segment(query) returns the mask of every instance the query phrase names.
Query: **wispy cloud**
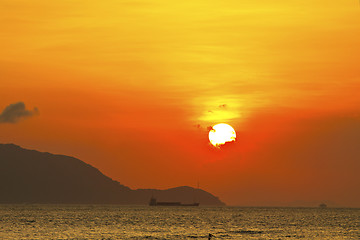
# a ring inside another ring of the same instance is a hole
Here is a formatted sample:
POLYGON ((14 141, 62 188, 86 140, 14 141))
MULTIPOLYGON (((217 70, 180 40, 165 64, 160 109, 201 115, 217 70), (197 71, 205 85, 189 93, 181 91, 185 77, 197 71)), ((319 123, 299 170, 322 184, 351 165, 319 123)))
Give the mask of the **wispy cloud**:
POLYGON ((14 103, 7 106, 0 115, 0 123, 16 123, 20 120, 26 118, 36 115, 40 112, 38 110, 36 107, 32 110, 27 110, 24 103, 22 102, 16 102, 18 103, 14 103))

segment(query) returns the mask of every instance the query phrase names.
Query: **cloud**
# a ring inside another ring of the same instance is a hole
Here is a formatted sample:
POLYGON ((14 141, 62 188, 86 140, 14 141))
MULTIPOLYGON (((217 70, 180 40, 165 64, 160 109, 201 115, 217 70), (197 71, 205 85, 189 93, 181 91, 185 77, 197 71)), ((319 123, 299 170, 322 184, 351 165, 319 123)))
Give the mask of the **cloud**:
POLYGON ((22 102, 16 102, 18 103, 14 103, 7 106, 0 115, 0 123, 17 123, 19 120, 33 116, 38 114, 39 112, 37 108, 35 108, 32 110, 26 110, 25 104, 22 102))

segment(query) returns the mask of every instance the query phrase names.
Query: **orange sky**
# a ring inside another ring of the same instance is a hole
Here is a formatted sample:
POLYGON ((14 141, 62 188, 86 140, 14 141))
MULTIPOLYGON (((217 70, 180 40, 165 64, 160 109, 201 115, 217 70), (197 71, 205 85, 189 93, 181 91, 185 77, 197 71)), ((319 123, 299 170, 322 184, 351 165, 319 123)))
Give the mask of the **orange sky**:
POLYGON ((121 1, 112 0, 90 1, 0 0, 0 113, 6 106, 20 101, 26 104, 27 109, 38 108, 39 114, 15 123, 0 123, 0 143, 10 142, 29 148, 74 156, 98 168, 105 174, 132 188, 165 188, 183 185, 196 186, 198 179, 202 188, 218 196, 227 203, 233 205, 285 205, 295 202, 330 201, 342 206, 360 207, 360 117, 360 7, 358 1, 318 0, 310 1, 290 0, 226 0, 222 1, 204 0, 180 1, 157 0, 121 1), (220 150, 210 147, 207 137, 207 127, 220 122, 229 123, 237 130, 237 142, 220 150))

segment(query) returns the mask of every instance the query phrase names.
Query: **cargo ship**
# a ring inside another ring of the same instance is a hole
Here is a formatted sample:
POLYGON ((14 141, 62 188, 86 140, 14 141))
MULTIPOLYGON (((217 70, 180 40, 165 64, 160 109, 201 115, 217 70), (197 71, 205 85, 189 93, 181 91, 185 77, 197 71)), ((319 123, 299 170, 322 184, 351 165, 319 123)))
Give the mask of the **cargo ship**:
POLYGON ((149 206, 199 206, 199 203, 193 202, 195 203, 184 204, 180 202, 159 202, 156 200, 157 199, 153 197, 150 199, 149 206))

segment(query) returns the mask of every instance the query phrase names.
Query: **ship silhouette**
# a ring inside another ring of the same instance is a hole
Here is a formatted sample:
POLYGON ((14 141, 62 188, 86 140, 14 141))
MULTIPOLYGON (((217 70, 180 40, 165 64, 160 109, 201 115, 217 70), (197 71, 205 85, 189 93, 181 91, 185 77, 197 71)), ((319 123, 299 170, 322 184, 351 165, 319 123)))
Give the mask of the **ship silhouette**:
POLYGON ((321 208, 327 208, 327 205, 324 203, 322 203, 318 206, 321 208))
POLYGON ((158 202, 156 198, 153 197, 150 199, 149 206, 199 206, 200 203, 197 202, 186 204, 179 202, 158 202))

